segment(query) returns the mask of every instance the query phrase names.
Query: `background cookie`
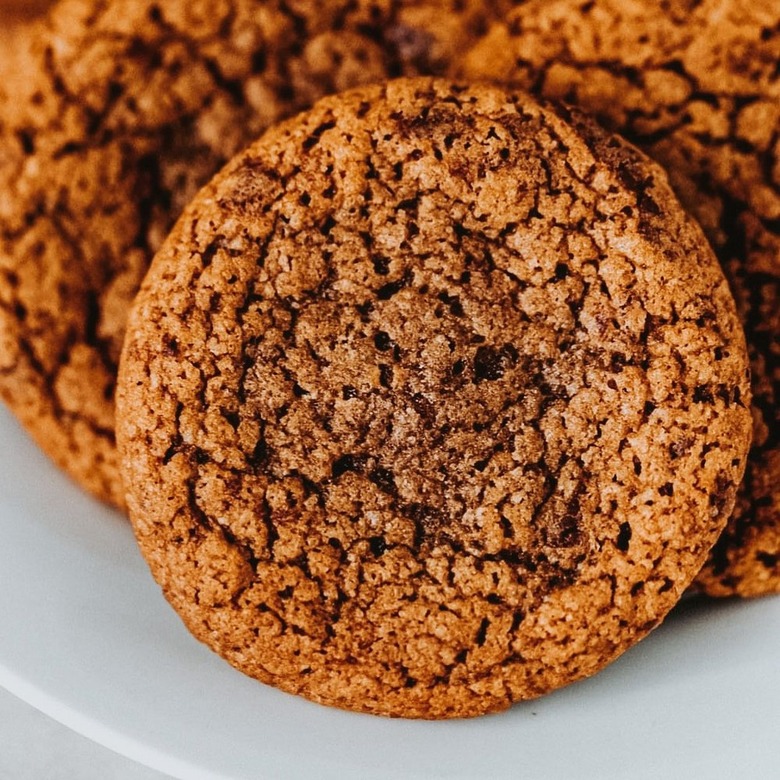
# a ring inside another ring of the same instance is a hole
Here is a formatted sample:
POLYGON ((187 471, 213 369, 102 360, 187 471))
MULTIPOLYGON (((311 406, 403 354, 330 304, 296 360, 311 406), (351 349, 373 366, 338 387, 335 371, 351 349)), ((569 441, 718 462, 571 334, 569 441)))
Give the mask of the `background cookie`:
POLYGON ((698 218, 716 250, 736 298, 749 345, 753 377, 754 444, 734 515, 698 580, 698 587, 714 595, 755 595, 780 590, 780 76, 780 5, 759 0, 709 0, 671 4, 644 0, 533 0, 519 5, 474 48, 461 71, 466 75, 511 83, 549 97, 563 98, 596 114, 607 126, 623 133, 668 169, 672 185, 685 206, 698 218))
POLYGON ((660 168, 582 115, 499 90, 421 79, 367 88, 322 101, 312 111, 271 130, 207 186, 187 209, 153 263, 131 318, 120 374, 117 420, 131 519, 154 576, 193 633, 246 673, 319 702, 376 713, 435 718, 474 715, 529 698, 598 670, 657 624, 694 577, 732 508, 749 443, 751 425, 745 344, 727 284, 700 229, 679 207, 660 168))
MULTIPOLYGON (((0 0, 0 18, 12 23, 18 20, 27 20, 43 14, 52 4, 53 0, 0 0)), ((0 34, 1 35, 5 33, 5 26, 0 34)))
POLYGON ((19 90, 18 82, 23 83, 29 69, 28 64, 25 60, 26 33, 28 25, 43 15, 50 3, 44 0, 25 3, 20 0, 0 0, 0 93, 13 94, 19 90))
POLYGON ((113 398, 116 366, 123 337, 126 312, 153 253, 185 203, 224 162, 265 127, 329 92, 403 73, 438 72, 467 44, 469 35, 485 32, 487 12, 482 2, 331 0, 64 0, 55 7, 45 28, 36 32, 31 65, 21 88, 0 103, 0 394, 48 453, 87 488, 115 505, 123 502, 115 455, 113 398))

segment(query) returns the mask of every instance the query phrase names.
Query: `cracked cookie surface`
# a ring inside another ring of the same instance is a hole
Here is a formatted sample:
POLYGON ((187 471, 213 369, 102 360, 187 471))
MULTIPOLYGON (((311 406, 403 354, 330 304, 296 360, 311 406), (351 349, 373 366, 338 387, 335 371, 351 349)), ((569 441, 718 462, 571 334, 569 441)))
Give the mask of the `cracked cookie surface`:
POLYGON ((133 528, 152 572, 191 631, 239 669, 263 681, 322 703, 385 715, 433 718, 470 716, 506 707, 597 671, 659 623, 695 575, 731 511, 750 441, 748 358, 729 287, 698 225, 678 205, 660 168, 578 112, 496 89, 418 78, 369 87, 319 102, 312 111, 274 128, 216 177, 186 210, 152 264, 131 317, 119 376, 117 428, 133 528))
POLYGON ((0 393, 42 447, 89 491, 116 505, 124 504, 114 444, 114 385, 127 311, 151 258, 186 202, 228 159, 274 121, 297 112, 325 94, 396 75, 440 72, 503 4, 450 0, 291 0, 62 0, 35 34, 24 79, 0 97, 0 393))
POLYGON ((700 221, 725 270, 738 305, 751 356, 754 428, 754 442, 734 515, 698 579, 697 587, 713 595, 753 596, 780 591, 780 75, 780 5, 762 0, 700 0, 673 4, 651 0, 533 0, 520 5, 490 31, 465 59, 463 75, 507 82, 542 95, 565 100, 596 114, 605 125, 624 135, 668 169, 672 185, 684 205, 700 221))

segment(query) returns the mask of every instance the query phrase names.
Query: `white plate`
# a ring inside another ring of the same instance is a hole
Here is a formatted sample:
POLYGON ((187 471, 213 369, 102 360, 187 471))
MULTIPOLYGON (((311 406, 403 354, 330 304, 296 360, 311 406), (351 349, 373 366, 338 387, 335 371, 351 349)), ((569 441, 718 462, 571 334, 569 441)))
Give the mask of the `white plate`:
POLYGON ((139 762, 183 779, 218 778, 524 778, 777 778, 780 761, 780 598, 717 602, 689 600, 676 609, 661 628, 597 677, 498 715, 467 721, 433 723, 389 720, 326 709, 266 687, 240 675, 189 636, 161 596, 136 548, 127 522, 81 494, 40 454, 5 411, 0 409, 0 684, 75 730, 139 762))

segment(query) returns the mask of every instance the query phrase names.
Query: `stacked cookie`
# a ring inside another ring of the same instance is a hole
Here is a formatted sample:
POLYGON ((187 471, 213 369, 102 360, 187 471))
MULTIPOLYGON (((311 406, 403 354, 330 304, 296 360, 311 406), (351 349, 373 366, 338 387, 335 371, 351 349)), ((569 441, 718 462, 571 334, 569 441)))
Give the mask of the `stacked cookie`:
MULTIPOLYGON (((0 274, 0 393, 51 455, 97 496, 128 509, 142 551, 164 592, 192 632, 245 673, 314 700, 368 712, 415 717, 460 717, 496 710, 596 672, 658 624, 701 569, 731 514, 755 428, 749 483, 699 582, 712 592, 760 593, 777 589, 777 507, 772 467, 777 426, 777 253, 772 251, 771 138, 711 145, 696 124, 702 88, 669 99, 666 78, 696 80, 704 43, 690 31, 720 24, 713 13, 688 11, 678 20, 609 3, 553 4, 315 2, 65 0, 30 36, 30 77, 0 104, 0 274), (630 73, 649 104, 641 118, 582 73, 595 61, 585 43, 610 48, 602 72, 630 73), (605 118, 674 169, 671 187, 658 165, 575 109, 540 101, 512 85, 615 113, 605 118), (645 51, 587 35, 607 23, 632 31, 644 12, 645 51), (701 219, 739 296, 738 307, 701 228, 681 209, 677 196, 701 219), (749 363, 737 310, 748 327, 758 413, 750 414, 749 363), (747 277, 758 252, 767 269, 758 281, 747 277), (768 176, 765 194, 749 188, 750 177, 768 176), (575 85, 562 89, 561 67, 575 85)), ((723 78, 711 123, 724 111, 778 111, 777 75, 760 66, 779 36, 758 11, 740 15, 739 33, 757 64, 748 84, 723 78)))
POLYGON ((550 97, 570 101, 595 114, 603 124, 623 134, 665 167, 681 203, 700 221, 728 277, 746 332, 752 368, 754 435, 747 471, 733 516, 696 583, 710 594, 753 596, 780 590, 780 255, 780 8, 760 0, 712 0, 668 6, 659 2, 531 0, 511 11, 476 44, 457 71, 468 78, 492 78, 550 97))
POLYGON ((287 3, 252 0, 185 2, 64 0, 32 34, 30 75, 7 99, 2 114, 3 145, 0 172, 0 215, 4 228, 0 253, 10 272, 2 314, 3 346, 0 359, 0 392, 45 450, 85 487, 100 498, 121 507, 124 502, 114 438, 114 386, 128 308, 151 259, 178 214, 200 187, 232 156, 274 122, 301 110, 325 94, 401 74, 442 70, 468 43, 468 30, 487 27, 489 10, 474 2, 451 14, 447 0, 426 3, 320 2, 287 3))

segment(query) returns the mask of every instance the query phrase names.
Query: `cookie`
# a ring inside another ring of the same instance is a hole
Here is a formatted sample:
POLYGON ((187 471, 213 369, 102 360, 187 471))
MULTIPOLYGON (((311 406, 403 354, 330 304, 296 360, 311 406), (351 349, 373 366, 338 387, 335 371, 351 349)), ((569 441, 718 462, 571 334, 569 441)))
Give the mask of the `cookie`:
POLYGON ((265 682, 325 704, 384 715, 429 718, 465 717, 496 710, 594 673, 656 626, 690 583, 731 512, 750 441, 748 358, 728 285, 699 227, 682 211, 658 166, 578 112, 498 89, 413 78, 325 99, 307 113, 272 129, 196 196, 157 255, 132 313, 119 376, 117 427, 132 525, 153 574, 191 632, 242 671, 265 682))
POLYGON ((13 23, 34 18, 44 13, 52 3, 52 0, 0 0, 0 17, 13 23))
POLYGON ((487 25, 487 16, 501 8, 490 3, 443 0, 375 2, 371 0, 62 0, 35 36, 31 64, 20 87, 0 102, 0 394, 50 456, 96 496, 120 506, 123 502, 114 441, 114 385, 127 311, 153 253, 189 198, 235 153, 274 121, 298 111, 326 93, 404 73, 438 72, 487 25))
POLYGON ((620 132, 668 169, 673 188, 685 206, 698 218, 717 253, 736 298, 751 354, 754 428, 754 443, 735 513, 697 581, 697 587, 713 595, 753 596, 780 591, 780 163, 780 71, 780 6, 760 0, 707 0, 674 4, 616 0, 533 0, 523 3, 490 30, 465 59, 460 73, 475 78, 497 79, 551 98, 561 98, 596 114, 605 125, 620 132))
POLYGON ((49 3, 45 1, 27 3, 0 1, 0 94, 13 94, 19 90, 19 85, 23 84, 29 69, 26 50, 30 25, 43 15, 49 3))

